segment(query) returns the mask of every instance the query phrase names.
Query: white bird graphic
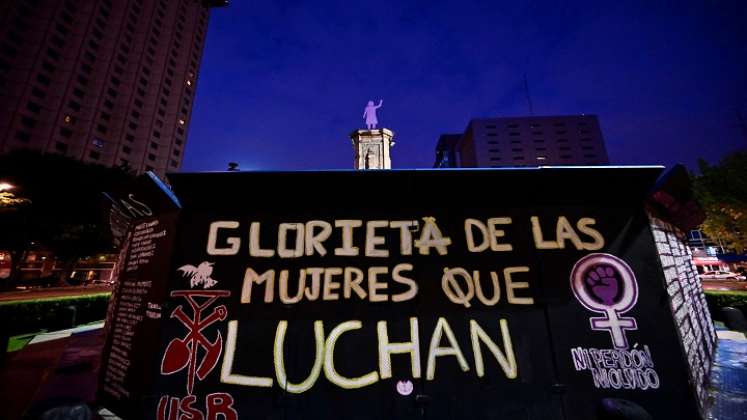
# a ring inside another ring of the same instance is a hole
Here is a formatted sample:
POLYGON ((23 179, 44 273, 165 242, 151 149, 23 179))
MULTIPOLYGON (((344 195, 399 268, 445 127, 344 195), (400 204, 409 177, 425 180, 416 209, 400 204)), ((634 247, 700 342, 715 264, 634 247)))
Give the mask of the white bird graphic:
POLYGON ((189 264, 184 265, 178 268, 178 270, 183 272, 182 276, 190 276, 190 287, 194 288, 201 285, 206 289, 212 287, 218 282, 210 277, 213 271, 213 265, 215 264, 205 261, 196 266, 189 264))

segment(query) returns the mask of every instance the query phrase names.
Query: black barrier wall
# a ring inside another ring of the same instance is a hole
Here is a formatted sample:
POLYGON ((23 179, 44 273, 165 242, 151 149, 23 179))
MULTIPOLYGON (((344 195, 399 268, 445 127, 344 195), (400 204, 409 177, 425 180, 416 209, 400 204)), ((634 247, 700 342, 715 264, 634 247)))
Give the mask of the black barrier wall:
POLYGON ((687 169, 681 165, 677 165, 660 178, 647 201, 647 205, 652 231, 664 273, 671 307, 682 344, 689 365, 690 379, 695 389, 701 413, 705 413, 708 401, 708 385, 717 342, 715 331, 698 273, 692 259, 692 255, 686 241, 686 232, 697 228, 705 219, 705 214, 695 199, 687 169))
POLYGON ((107 352, 111 354, 102 370, 101 402, 128 418, 285 418, 574 419, 600 419, 602 400, 616 397, 636 404, 655 418, 699 419, 694 389, 689 385, 688 366, 669 303, 664 273, 643 203, 661 168, 613 168, 609 167, 494 170, 175 174, 170 178, 181 209, 139 218, 131 225, 126 265, 132 274, 118 288, 107 352))
POLYGON ((652 229, 664 271, 670 303, 685 352, 689 367, 691 381, 694 385, 701 411, 705 411, 708 398, 708 385, 717 341, 715 331, 697 270, 692 261, 692 256, 686 242, 686 235, 684 231, 656 217, 651 217, 652 229))

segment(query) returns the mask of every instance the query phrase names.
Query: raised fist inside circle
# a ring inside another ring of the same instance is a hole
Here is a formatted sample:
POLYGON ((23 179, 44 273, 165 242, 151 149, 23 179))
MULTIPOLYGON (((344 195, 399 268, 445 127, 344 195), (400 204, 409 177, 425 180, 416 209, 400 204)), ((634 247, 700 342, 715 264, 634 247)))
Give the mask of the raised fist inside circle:
POLYGON ((606 305, 613 305, 616 301, 617 296, 620 288, 620 281, 616 270, 612 267, 606 264, 600 264, 591 268, 587 273, 585 277, 585 282, 591 296, 606 305))

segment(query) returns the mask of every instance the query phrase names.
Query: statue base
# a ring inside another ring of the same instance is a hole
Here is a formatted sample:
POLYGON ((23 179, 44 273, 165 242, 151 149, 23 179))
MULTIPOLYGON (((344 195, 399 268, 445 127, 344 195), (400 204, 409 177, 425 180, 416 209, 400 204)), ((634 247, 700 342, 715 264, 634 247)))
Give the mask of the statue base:
POLYGON ((354 169, 391 169, 391 163, 390 148, 395 144, 393 140, 394 134, 391 130, 385 128, 368 130, 364 129, 354 130, 350 135, 355 153, 354 169))

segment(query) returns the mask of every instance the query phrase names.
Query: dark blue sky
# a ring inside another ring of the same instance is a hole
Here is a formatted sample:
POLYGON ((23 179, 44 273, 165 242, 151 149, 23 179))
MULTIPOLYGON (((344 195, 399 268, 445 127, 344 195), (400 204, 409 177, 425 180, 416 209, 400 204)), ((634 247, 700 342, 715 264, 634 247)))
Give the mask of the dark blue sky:
POLYGON ((228 161, 239 161, 241 169, 307 169, 352 168, 352 149, 348 134, 363 125, 362 111, 368 99, 385 99, 378 120, 396 133, 392 165, 397 168, 432 167, 436 140, 441 133, 462 132, 471 118, 528 115, 522 76, 528 77, 535 115, 598 114, 612 164, 669 164, 681 162, 693 167, 698 156, 714 162, 729 151, 747 146, 747 134, 740 129, 737 109, 747 118, 747 0, 653 1, 448 1, 326 1, 234 0, 228 8, 213 10, 201 68, 183 170, 224 170, 228 161))

